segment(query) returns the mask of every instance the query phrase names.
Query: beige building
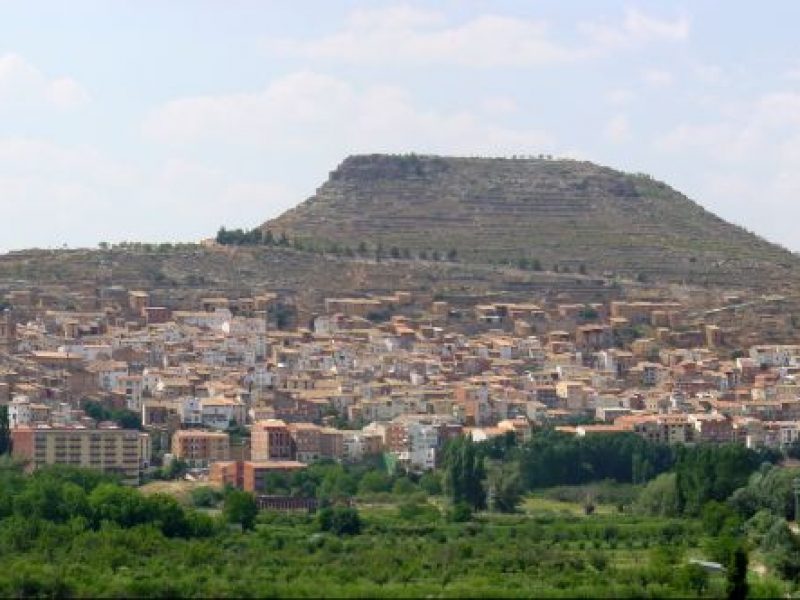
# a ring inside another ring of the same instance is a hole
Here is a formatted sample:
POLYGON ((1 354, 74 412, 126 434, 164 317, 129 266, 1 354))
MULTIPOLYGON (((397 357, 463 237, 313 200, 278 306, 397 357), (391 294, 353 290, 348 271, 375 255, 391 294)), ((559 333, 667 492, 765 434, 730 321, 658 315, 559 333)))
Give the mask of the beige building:
POLYGON ((100 428, 96 429, 40 426, 35 428, 23 427, 12 430, 13 456, 28 461, 28 469, 33 470, 46 465, 63 464, 77 467, 95 469, 120 475, 126 483, 138 483, 142 462, 142 452, 145 445, 143 438, 148 438, 147 434, 134 430, 114 428, 100 428))
POLYGON ((179 430, 174 433, 172 439, 172 454, 177 458, 197 467, 204 467, 213 462, 230 460, 230 445, 229 434, 222 432, 215 432, 200 430, 179 430))
POLYGON ((587 396, 584 383, 574 381, 559 381, 556 385, 556 393, 563 406, 569 410, 580 410, 586 408, 587 396))

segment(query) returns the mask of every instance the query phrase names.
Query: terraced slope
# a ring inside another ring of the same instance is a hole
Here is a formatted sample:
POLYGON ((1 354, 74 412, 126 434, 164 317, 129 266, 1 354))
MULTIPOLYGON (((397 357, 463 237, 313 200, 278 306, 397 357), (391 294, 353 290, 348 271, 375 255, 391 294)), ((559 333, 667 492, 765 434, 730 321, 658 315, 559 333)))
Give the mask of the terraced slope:
POLYGON ((334 244, 355 249, 362 243, 409 251, 414 255, 435 250, 443 254, 455 248, 460 261, 483 263, 537 259, 546 270, 556 265, 575 271, 583 265, 592 273, 611 272, 629 277, 723 285, 741 285, 744 277, 749 285, 768 287, 800 279, 799 257, 715 216, 670 187, 645 176, 631 175, 586 162, 558 160, 459 158, 420 156, 363 155, 346 158, 314 196, 262 227, 322 248, 334 244))
POLYGON ((0 254, 0 300, 6 291, 15 289, 48 288, 93 290, 97 286, 114 284, 151 290, 157 298, 197 298, 219 293, 233 297, 266 290, 288 292, 296 297, 299 305, 312 310, 320 308, 325 296, 391 292, 400 289, 439 295, 448 300, 455 300, 461 296, 488 298, 494 293, 507 300, 525 300, 562 295, 577 301, 605 301, 619 297, 622 292, 622 285, 602 278, 572 274, 541 273, 476 264, 409 260, 383 260, 337 257, 276 247, 215 247, 191 246, 164 248, 142 246, 109 250, 31 250, 0 254))

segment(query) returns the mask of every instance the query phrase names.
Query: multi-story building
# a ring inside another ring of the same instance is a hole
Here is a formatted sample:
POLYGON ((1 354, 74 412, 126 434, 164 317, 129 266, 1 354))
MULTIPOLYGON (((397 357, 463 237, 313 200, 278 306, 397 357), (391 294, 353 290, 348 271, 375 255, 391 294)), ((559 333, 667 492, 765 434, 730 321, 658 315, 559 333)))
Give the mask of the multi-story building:
POLYGON ((343 459, 349 462, 358 462, 368 456, 379 454, 383 448, 383 438, 380 434, 357 430, 351 431, 341 431, 343 440, 342 450, 343 452, 343 459))
POLYGON ((271 473, 291 474, 296 471, 306 468, 306 464, 295 461, 222 461, 212 463, 208 480, 213 484, 221 487, 226 486, 236 487, 254 493, 268 493, 267 476, 271 473))
POLYGON ((320 456, 320 446, 321 428, 313 423, 291 423, 288 427, 297 459, 306 462, 318 459, 320 456))
POLYGON ((229 460, 230 454, 230 442, 228 433, 199 430, 179 430, 174 433, 172 439, 172 454, 177 458, 197 467, 204 467, 212 462, 229 460))
POLYGON ((232 398, 218 396, 210 398, 204 398, 200 400, 202 420, 202 424, 208 427, 219 429, 226 429, 232 424, 245 424, 246 406, 241 402, 232 398))
POLYGON ((276 419, 268 419, 254 424, 251 433, 251 456, 253 461, 268 461, 295 460, 295 452, 288 426, 284 421, 276 419))
POLYGON ((8 406, 8 415, 9 427, 13 429, 26 426, 31 424, 33 420, 32 415, 31 402, 26 396, 16 396, 8 406))
POLYGON ((338 460, 342 459, 344 455, 344 437, 342 432, 335 428, 325 427, 320 430, 320 457, 338 460))
POLYGON ((279 461, 245 461, 242 468, 243 472, 242 476, 243 490, 255 493, 265 493, 270 491, 267 485, 267 474, 274 473, 290 474, 293 472, 304 469, 308 466, 303 463, 291 460, 283 460, 279 461))
POLYGON ((116 379, 119 391, 125 396, 126 409, 136 412, 142 411, 142 402, 144 390, 144 378, 139 375, 125 375, 116 379))
POLYGON ((134 430, 111 428, 90 429, 79 427, 62 427, 38 426, 34 427, 20 427, 12 431, 13 457, 28 461, 27 469, 33 470, 46 465, 62 464, 99 470, 120 475, 126 483, 138 483, 142 464, 143 435, 146 439, 147 434, 134 430))

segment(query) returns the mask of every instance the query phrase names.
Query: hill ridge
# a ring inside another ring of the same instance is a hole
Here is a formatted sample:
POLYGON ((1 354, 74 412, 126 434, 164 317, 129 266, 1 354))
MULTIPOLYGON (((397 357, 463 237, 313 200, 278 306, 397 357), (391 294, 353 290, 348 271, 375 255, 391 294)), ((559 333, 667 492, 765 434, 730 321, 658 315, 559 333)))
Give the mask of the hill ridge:
POLYGON ((566 159, 446 157, 442 156, 369 154, 348 156, 311 198, 261 226, 276 233, 284 233, 309 245, 355 247, 363 245, 402 249, 414 255, 455 252, 461 261, 484 263, 538 263, 570 270, 585 268, 592 272, 611 272, 625 276, 728 285, 751 271, 759 284, 797 278, 800 256, 725 221, 662 182, 640 174, 630 174, 589 162, 566 159))

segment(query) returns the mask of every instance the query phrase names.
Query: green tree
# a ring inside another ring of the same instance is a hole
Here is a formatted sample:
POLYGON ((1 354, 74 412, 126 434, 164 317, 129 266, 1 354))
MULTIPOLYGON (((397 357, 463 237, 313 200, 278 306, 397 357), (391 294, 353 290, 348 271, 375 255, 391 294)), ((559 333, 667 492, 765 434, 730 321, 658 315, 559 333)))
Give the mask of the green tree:
POLYGON ((724 501, 737 489, 745 485, 751 475, 761 464, 766 456, 738 444, 703 444, 692 447, 679 447, 677 454, 677 460, 675 468, 679 507, 680 511, 695 515, 699 514, 702 508, 709 500, 724 501))
POLYGON ((418 490, 417 486, 407 477, 399 477, 395 482, 392 488, 392 494, 397 495, 406 496, 413 493, 418 490))
POLYGON ((699 565, 695 564, 688 564, 679 569, 676 577, 678 585, 684 590, 693 592, 696 596, 702 596, 708 587, 709 581, 709 576, 705 569, 699 565))
POLYGON ((10 453, 11 447, 11 441, 9 425, 8 409, 8 405, 0 405, 0 455, 10 453))
POLYGON ((358 485, 358 491, 359 495, 380 493, 385 492, 389 492, 391 488, 391 478, 386 474, 376 470, 371 470, 362 477, 358 485))
POLYGON ((741 544, 734 552, 730 562, 727 567, 727 584, 726 588, 727 596, 730 600, 743 600, 747 597, 748 591, 747 577, 748 559, 747 552, 741 544))
POLYGON ((91 493, 88 499, 94 522, 99 524, 106 520, 117 524, 123 527, 131 527, 147 522, 149 515, 147 507, 141 494, 136 490, 109 483, 98 485, 91 493))
POLYGON ((146 522, 153 524, 167 537, 184 537, 190 534, 190 528, 186 518, 186 514, 176 499, 166 494, 159 493, 146 497, 144 500, 146 515, 146 522))
POLYGON ((482 482, 484 476, 483 459, 478 453, 476 445, 469 437, 463 436, 451 441, 445 450, 446 478, 446 489, 454 504, 465 502, 475 509, 482 509, 486 507, 486 495, 482 482))
POLYGON ((742 524, 739 515, 731 508, 727 505, 723 503, 715 501, 710 501, 704 505, 701 514, 701 518, 703 527, 707 534, 711 536, 730 535, 737 535, 742 524))
POLYGON ((323 508, 318 515, 318 522, 319 526, 322 531, 327 531, 339 536, 352 535, 357 535, 361 532, 362 523, 358 512, 355 508, 349 507, 336 506, 323 508))
POLYGON ((679 512, 676 481, 676 475, 673 473, 663 473, 648 483, 640 493, 634 505, 634 510, 639 513, 654 516, 673 517, 678 516, 679 512))
POLYGON ((442 493, 442 487, 439 475, 433 471, 428 471, 421 476, 419 482, 419 486, 427 493, 432 496, 439 495, 442 493))
POLYGON ((255 523, 255 519, 258 513, 258 508, 254 496, 250 493, 239 490, 230 490, 226 495, 224 499, 223 510, 223 514, 226 520, 231 523, 240 524, 243 530, 250 530, 254 528, 255 523))
POLYGON ((203 508, 211 508, 216 506, 222 498, 222 494, 215 488, 208 486, 200 486, 192 490, 190 495, 193 506, 203 508))
POLYGON ((511 513, 515 511, 522 498, 522 492, 516 463, 504 463, 498 460, 489 460, 487 469, 488 477, 488 509, 494 512, 511 513))
POLYGON ((178 458, 173 458, 168 465, 161 468, 161 474, 164 479, 172 480, 180 478, 188 471, 188 464, 184 461, 178 458))

